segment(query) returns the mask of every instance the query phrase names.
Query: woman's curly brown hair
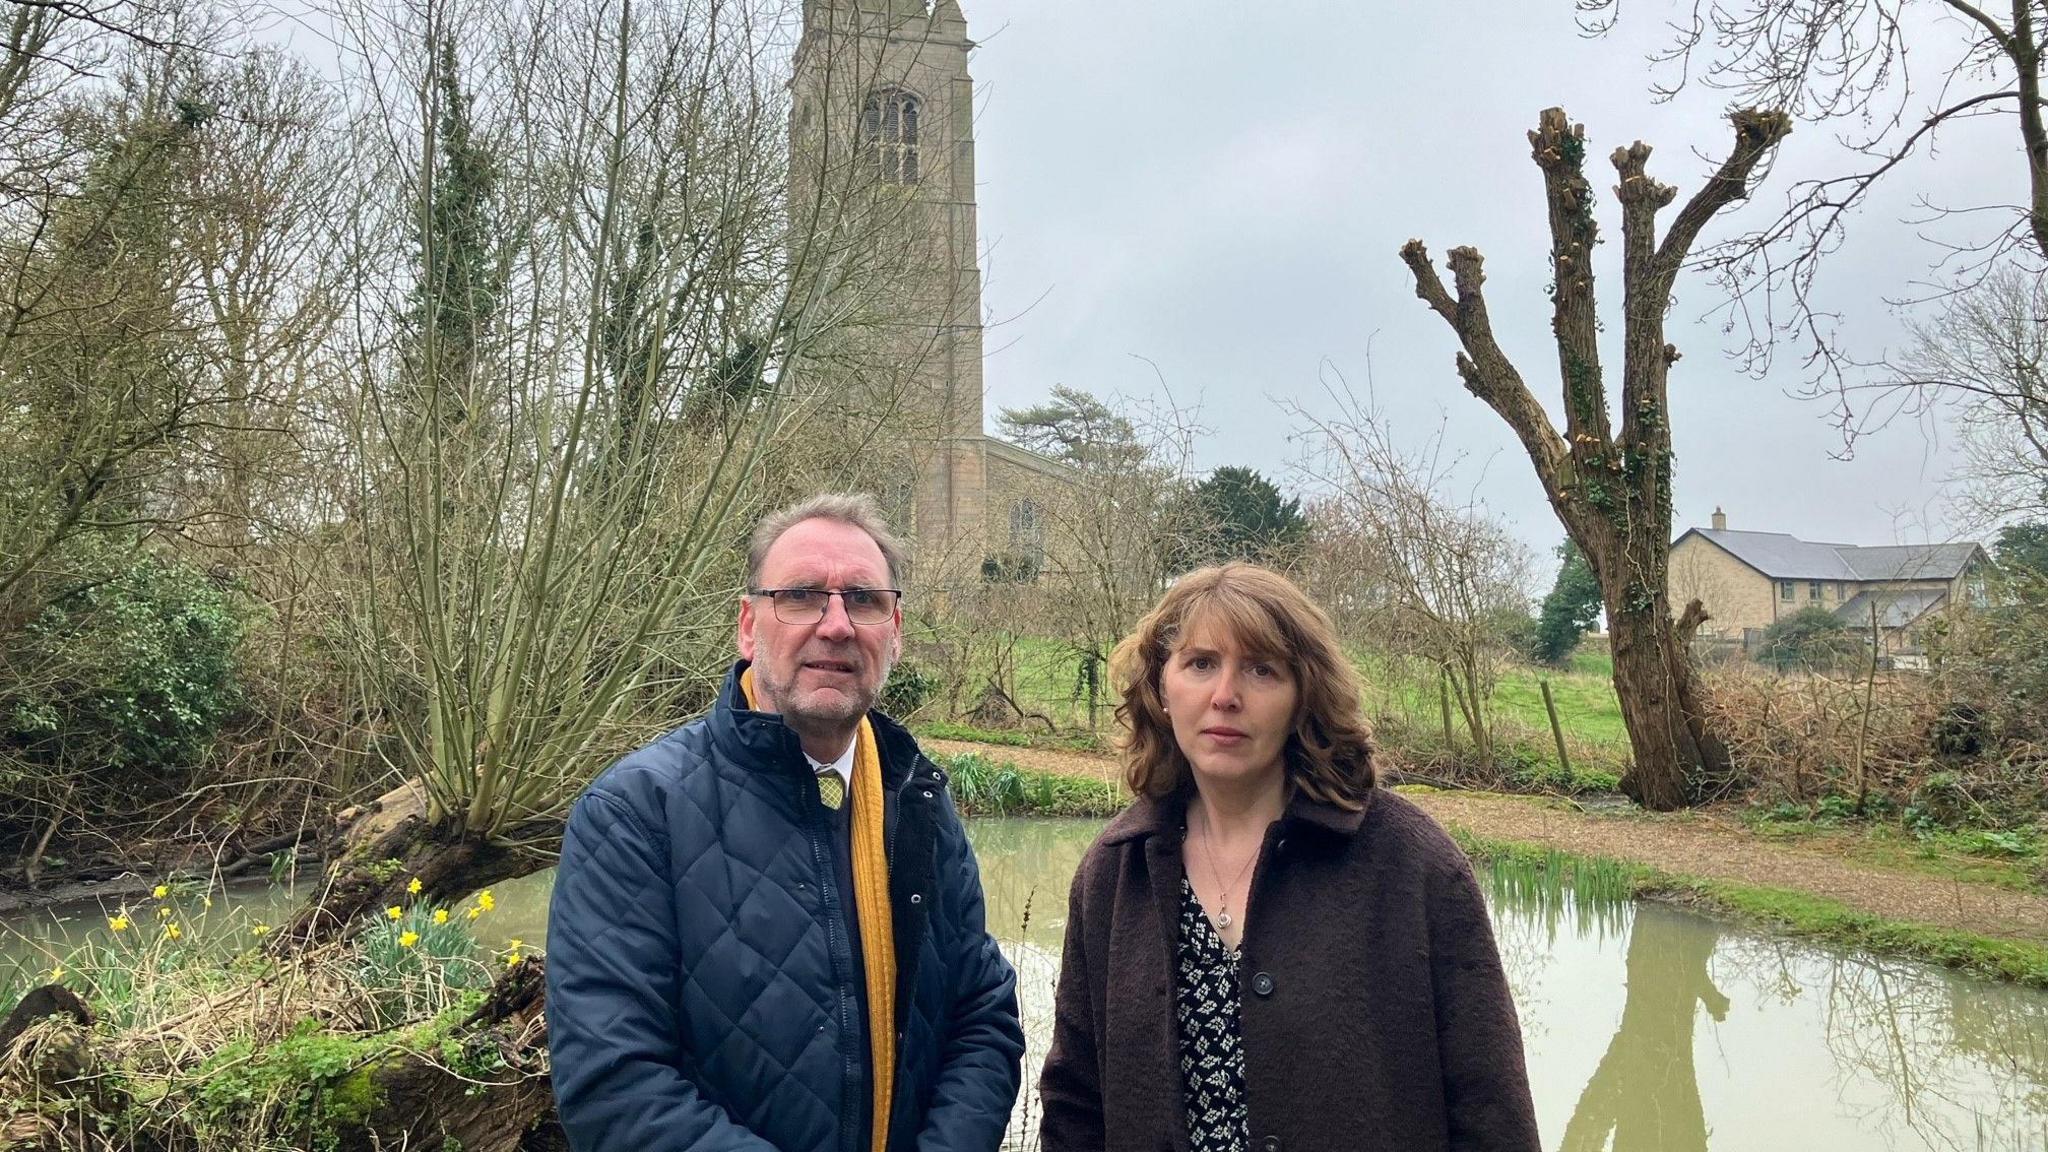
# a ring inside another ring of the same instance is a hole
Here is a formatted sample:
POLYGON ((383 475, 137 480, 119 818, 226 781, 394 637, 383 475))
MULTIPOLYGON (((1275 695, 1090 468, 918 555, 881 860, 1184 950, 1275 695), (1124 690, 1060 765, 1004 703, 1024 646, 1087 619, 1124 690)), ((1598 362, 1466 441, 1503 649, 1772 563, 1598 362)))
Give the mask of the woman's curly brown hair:
POLYGON ((1235 562, 1197 570, 1181 577, 1113 652, 1109 672, 1122 700, 1116 708, 1126 784, 1135 794, 1162 797, 1177 789, 1186 777, 1188 763, 1175 739, 1162 697, 1161 671, 1180 640, 1199 624, 1218 624, 1251 657, 1287 666, 1298 689, 1294 720, 1284 753, 1289 780, 1311 798, 1351 810, 1360 808, 1376 782, 1371 731, 1362 714, 1360 680, 1342 650, 1328 615, 1284 576, 1254 564, 1235 562))

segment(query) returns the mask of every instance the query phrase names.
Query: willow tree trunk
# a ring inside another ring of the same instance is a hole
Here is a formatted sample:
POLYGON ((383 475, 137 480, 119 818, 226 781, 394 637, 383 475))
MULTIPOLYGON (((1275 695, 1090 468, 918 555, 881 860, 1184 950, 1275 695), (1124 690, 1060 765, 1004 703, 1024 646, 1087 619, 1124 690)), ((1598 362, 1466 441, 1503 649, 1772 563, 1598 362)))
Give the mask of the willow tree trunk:
POLYGON ((1483 256, 1466 246, 1447 253, 1456 295, 1444 285, 1421 240, 1411 240, 1401 251, 1421 298, 1450 325, 1462 344, 1455 364, 1466 389, 1485 402, 1516 432, 1561 523, 1586 557, 1600 586, 1610 628, 1616 690, 1634 754, 1622 789, 1646 807, 1665 811, 1688 803, 1702 779, 1727 770, 1726 751, 1705 723, 1687 652, 1692 632, 1707 616, 1696 600, 1681 619, 1673 619, 1666 582, 1672 513, 1672 443, 1668 419, 1668 375, 1679 354, 1663 337, 1674 282, 1703 226, 1722 209, 1747 195, 1747 181, 1759 162, 1790 130, 1790 119, 1781 112, 1746 110, 1733 113, 1736 148, 1680 211, 1660 243, 1654 217, 1677 193, 1645 174, 1651 148, 1640 142, 1612 153, 1623 224, 1623 372, 1617 432, 1602 372, 1591 254, 1598 240, 1591 185, 1584 175, 1585 131, 1555 108, 1544 111, 1529 139, 1545 184, 1554 277, 1551 293, 1565 425, 1561 434, 1494 338, 1483 293, 1483 256))
MULTIPOLYGON (((488 885, 536 872, 551 863, 545 854, 463 835, 447 820, 431 821, 420 785, 409 782, 359 810, 346 813, 329 854, 328 872, 321 890, 270 943, 272 951, 287 952, 334 940, 370 921, 386 908, 423 903, 448 905, 488 885), (420 882, 417 894, 411 890, 413 880, 420 882)), ((535 844, 559 843, 560 827, 553 827, 553 837, 537 834, 545 829, 523 829, 535 844)))

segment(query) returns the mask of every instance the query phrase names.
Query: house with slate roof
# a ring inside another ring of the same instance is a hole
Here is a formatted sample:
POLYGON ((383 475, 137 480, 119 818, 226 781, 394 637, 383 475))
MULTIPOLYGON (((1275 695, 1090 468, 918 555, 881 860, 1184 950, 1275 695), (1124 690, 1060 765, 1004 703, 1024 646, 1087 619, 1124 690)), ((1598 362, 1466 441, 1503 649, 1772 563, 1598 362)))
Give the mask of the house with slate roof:
POLYGON ((1729 530, 1725 513, 1716 508, 1710 529, 1688 528, 1671 544, 1669 579, 1673 605, 1700 598, 1712 618, 1700 630, 1701 639, 1753 651, 1772 622, 1807 607, 1823 607, 1859 630, 1875 630, 1896 666, 1909 667, 1924 662, 1923 629, 1952 605, 1983 602, 1983 573, 1989 557, 1977 543, 1869 547, 1805 541, 1784 533, 1729 530))

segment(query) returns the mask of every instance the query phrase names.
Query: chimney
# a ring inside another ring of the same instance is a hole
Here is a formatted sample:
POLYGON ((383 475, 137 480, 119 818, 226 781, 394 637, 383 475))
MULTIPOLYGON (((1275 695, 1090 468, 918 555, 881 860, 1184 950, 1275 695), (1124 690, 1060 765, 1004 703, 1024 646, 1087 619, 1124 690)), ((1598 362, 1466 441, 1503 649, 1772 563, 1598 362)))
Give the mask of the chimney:
POLYGON ((1727 520, 1725 514, 1718 505, 1712 515, 1712 528, 1716 531, 1727 531, 1727 520))

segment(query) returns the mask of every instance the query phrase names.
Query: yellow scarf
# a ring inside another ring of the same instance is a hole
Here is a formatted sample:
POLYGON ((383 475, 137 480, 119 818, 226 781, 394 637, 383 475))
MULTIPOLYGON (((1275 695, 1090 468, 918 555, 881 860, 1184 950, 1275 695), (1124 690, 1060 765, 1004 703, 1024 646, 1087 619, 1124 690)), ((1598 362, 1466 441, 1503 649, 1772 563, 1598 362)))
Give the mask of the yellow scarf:
MULTIPOLYGON (((857 733, 851 787, 852 800, 851 853, 855 904, 863 951, 872 1061, 873 1115, 871 1147, 874 1152, 886 1152, 895 1063, 893 998, 896 972, 884 836, 884 806, 877 741, 870 718, 863 716, 857 733)), ((757 710, 753 667, 741 674, 740 686, 749 710, 757 710)))

